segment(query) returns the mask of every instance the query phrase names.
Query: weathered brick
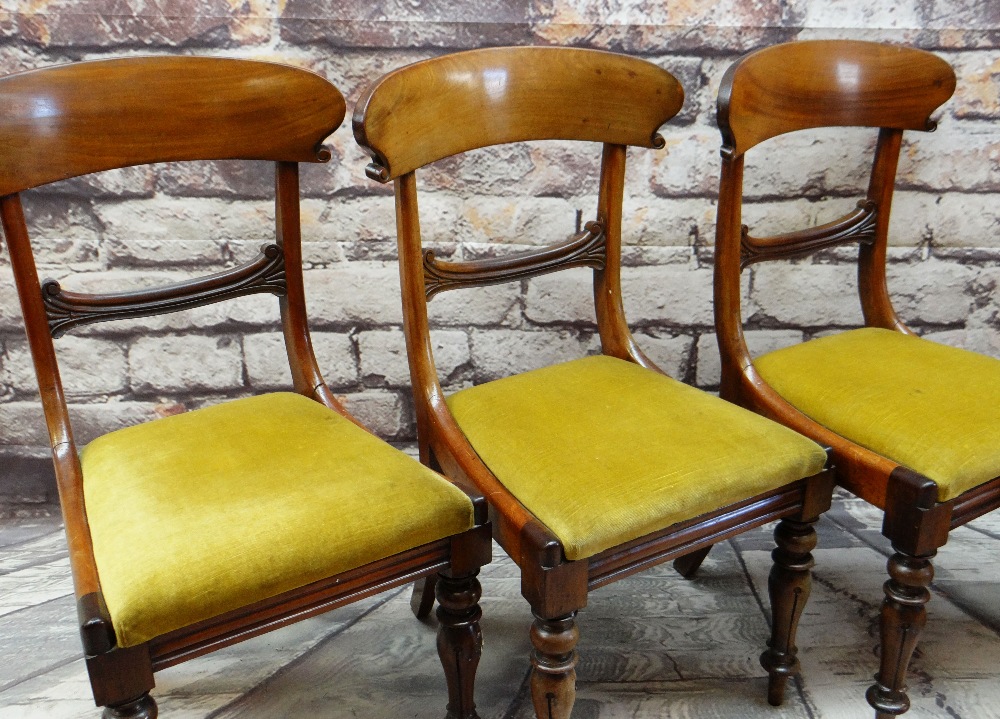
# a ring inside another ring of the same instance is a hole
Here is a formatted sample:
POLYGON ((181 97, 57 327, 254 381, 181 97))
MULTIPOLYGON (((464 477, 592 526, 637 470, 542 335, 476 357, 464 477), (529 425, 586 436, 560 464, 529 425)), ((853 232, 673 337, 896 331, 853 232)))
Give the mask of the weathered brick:
POLYGON ((309 299, 309 314, 311 323, 315 326, 362 324, 368 326, 401 325, 402 318, 398 271, 395 263, 353 262, 343 266, 313 270, 305 275, 306 292, 309 299))
POLYGON ((524 316, 532 322, 540 324, 582 324, 592 329, 596 329, 593 289, 593 271, 588 268, 574 268, 569 270, 533 278, 529 281, 524 308, 524 316))
POLYGON ((970 294, 970 285, 976 274, 973 268, 953 263, 945 263, 932 259, 925 262, 890 265, 887 270, 887 283, 895 308, 905 321, 915 323, 940 324, 950 324, 964 321, 971 310, 973 298, 970 294))
POLYGON ((471 334, 472 356, 478 382, 487 381, 578 358, 595 351, 598 345, 596 338, 589 334, 582 335, 567 331, 473 330, 471 334))
POLYGON ((144 394, 164 392, 181 393, 195 391, 237 389, 243 385, 242 370, 242 353, 239 341, 229 337, 196 336, 185 336, 143 337, 131 344, 128 351, 128 361, 131 387, 134 392, 144 394))
POLYGON ((661 369, 675 379, 682 381, 686 378, 691 360, 691 351, 694 344, 694 338, 689 335, 676 335, 647 332, 640 332, 635 334, 636 341, 641 350, 661 369))
POLYGON ((68 397, 75 398, 119 393, 125 390, 127 383, 127 366, 125 349, 117 343, 107 340, 67 335, 55 341, 58 362, 63 385, 68 397))
POLYGON ((1000 132, 995 123, 958 122, 945 115, 935 133, 910 133, 904 136, 904 145, 901 153, 898 175, 898 186, 930 193, 953 192, 996 192, 1000 187, 1000 132))
POLYGON ((76 196, 87 198, 115 199, 152 197, 155 187, 155 171, 153 166, 143 165, 109 170, 60 181, 43 186, 36 191, 41 194, 54 194, 76 196))
POLYGON ((406 434, 412 421, 407 412, 407 406, 400 393, 381 390, 368 390, 362 393, 347 394, 340 397, 347 410, 375 434, 384 439, 410 439, 406 434))
POLYGON ((652 154, 652 171, 649 178, 652 189, 658 196, 672 198, 691 196, 712 196, 718 193, 720 160, 719 151, 721 140, 718 132, 705 128, 692 131, 691 127, 677 127, 669 124, 660 130, 666 144, 663 150, 652 154))
POLYGON ((515 244, 549 244, 563 240, 574 233, 576 229, 577 206, 573 201, 561 198, 530 198, 512 199, 473 196, 462 202, 459 222, 463 240, 470 242, 495 242, 515 244))
POLYGON ((922 336, 926 339, 964 349, 1000 359, 1000 334, 994 329, 970 329, 966 328, 926 333, 922 336))
POLYGON ((990 52, 971 52, 948 55, 948 60, 955 70, 957 77, 957 85, 955 94, 951 101, 952 112, 958 118, 965 118, 995 120, 1000 112, 1000 57, 990 52))
MULTIPOLYGON (((288 358, 283 337, 278 331, 273 333, 246 335, 243 339, 243 352, 249 384, 256 390, 290 390, 292 382, 288 358)), ((326 383, 336 389, 357 386, 357 368, 353 345, 349 336, 345 334, 320 332, 311 334, 314 353, 326 383)))
POLYGON ((788 326, 858 326, 864 323, 857 294, 856 268, 852 265, 839 266, 812 264, 801 262, 768 262, 753 267, 753 288, 752 303, 744 312, 744 318, 759 322, 775 322, 788 326))
MULTIPOLYGON (((697 345, 697 358, 696 381, 697 386, 705 388, 718 387, 721 377, 721 362, 716 333, 704 333, 699 337, 697 345)), ((746 330, 744 334, 747 346, 752 357, 757 357, 772 351, 796 344, 803 340, 803 332, 796 330, 746 330)))
POLYGON ((509 2, 497 0, 474 4, 453 0, 431 4, 402 4, 388 0, 339 2, 335 0, 291 0, 285 6, 281 19, 281 39, 298 44, 324 43, 337 47, 423 47, 468 48, 500 44, 526 44, 530 39, 530 27, 527 23, 528 0, 509 2))
POLYGON ((928 212, 924 215, 932 228, 934 246, 957 247, 970 247, 997 246, 996 238, 1000 237, 1000 208, 994 195, 950 192, 937 196, 933 201, 925 195, 924 202, 928 212))
POLYGON ((806 0, 788 0, 786 11, 785 22, 803 27, 825 28, 921 28, 921 0, 903 0, 891 3, 858 3, 851 0, 831 0, 821 3, 810 2, 806 0))
POLYGON ((97 204, 95 211, 104 229, 103 235, 106 239, 130 242, 138 235, 146 239, 168 242, 180 240, 212 241, 220 244, 228 241, 259 242, 274 241, 274 207, 271 201, 221 202, 207 198, 174 198, 164 197, 150 200, 132 201, 110 204, 97 204))
MULTIPOLYGON (((367 386, 387 386, 408 389, 411 383, 403 331, 396 329, 385 331, 362 332, 358 336, 362 378, 367 386)), ((446 385, 459 368, 470 363, 469 341, 466 333, 455 330, 434 330, 430 334, 435 363, 439 380, 446 385)))
POLYGON ((165 194, 186 197, 272 198, 274 194, 274 162, 222 160, 210 162, 179 162, 167 163, 158 167, 157 189, 165 194))
POLYGON ((174 0, 168 5, 169 12, 162 11, 158 4, 131 2, 125 6, 112 0, 45 0, 35 5, 30 13, 19 13, 14 17, 23 42, 48 47, 158 47, 213 46, 266 41, 271 23, 266 19, 255 15, 263 6, 260 0, 244 3, 237 10, 225 0, 174 0))
POLYGON ((667 265, 655 267, 627 267, 622 269, 622 291, 626 316, 631 324, 642 327, 648 324, 676 326, 709 326, 714 322, 712 304, 712 273, 710 268, 698 268, 691 265, 667 265))

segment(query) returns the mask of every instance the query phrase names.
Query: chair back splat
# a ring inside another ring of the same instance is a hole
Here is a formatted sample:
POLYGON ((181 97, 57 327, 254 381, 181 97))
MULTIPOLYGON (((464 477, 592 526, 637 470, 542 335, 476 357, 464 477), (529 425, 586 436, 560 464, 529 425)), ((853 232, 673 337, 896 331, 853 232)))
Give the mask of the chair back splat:
POLYGON ((568 719, 575 699, 576 612, 587 604, 588 591, 675 557, 689 577, 716 541, 767 521, 784 518, 777 540, 783 546, 774 635, 764 663, 771 676, 770 698, 779 703, 787 676, 795 672, 794 629, 807 589, 813 523, 829 502, 832 481, 824 470, 826 456, 821 447, 780 427, 663 375, 637 346, 624 317, 621 287, 621 232, 627 147, 660 148, 665 145, 657 130, 683 106, 683 90, 671 73, 643 60, 594 50, 527 47, 469 51, 417 63, 386 75, 363 94, 354 114, 355 137, 372 155, 369 177, 394 184, 405 334, 413 387, 422 461, 453 478, 473 483, 490 501, 495 538, 521 568, 521 590, 534 612, 531 692, 540 719, 568 719), (514 141, 574 140, 580 150, 602 143, 596 213, 577 235, 559 243, 487 260, 444 261, 422 245, 416 174, 425 165, 458 153, 514 141), (593 269, 594 303, 602 354, 525 372, 445 395, 434 364, 426 304, 443 291, 516 281, 580 266, 593 269), (766 465, 744 461, 751 456, 768 456, 766 465))
POLYGON ((953 95, 956 83, 954 71, 940 57, 917 49, 853 41, 809 41, 773 46, 742 57, 726 72, 719 95, 718 120, 723 142, 715 260, 715 305, 717 334, 722 358, 721 396, 773 418, 832 449, 838 483, 885 512, 882 532, 893 544, 881 618, 880 669, 866 696, 879 717, 902 714, 910 707, 905 684, 906 669, 925 621, 934 552, 947 541, 949 531, 1000 505, 1000 361, 920 338, 896 315, 887 286, 886 267, 890 212, 903 132, 935 130, 932 114, 953 95), (842 127, 866 127, 877 137, 866 195, 848 215, 817 227, 765 237, 754 236, 742 222, 744 153, 783 133, 842 127), (858 291, 865 327, 845 330, 751 358, 744 338, 740 302, 740 273, 747 265, 772 259, 802 256, 828 247, 858 244, 858 291))
POLYGON ((321 142, 343 122, 346 103, 336 87, 312 72, 271 63, 216 58, 152 57, 77 63, 0 77, 0 213, 47 421, 67 536, 84 648, 95 701, 115 717, 138 719, 156 717, 152 672, 395 586, 441 572, 441 652, 456 718, 473 718, 472 683, 479 654, 477 568, 491 557, 485 504, 374 437, 335 399, 322 377, 312 350, 304 300, 299 205, 298 162, 327 162, 331 155, 321 142), (170 161, 269 160, 275 163, 275 236, 253 260, 208 276, 148 289, 95 294, 72 291, 56 281, 39 281, 20 196, 39 185, 110 169, 170 161), (275 294, 295 392, 278 392, 229 401, 102 435, 77 452, 52 340, 85 324, 174 312, 256 293, 275 294))

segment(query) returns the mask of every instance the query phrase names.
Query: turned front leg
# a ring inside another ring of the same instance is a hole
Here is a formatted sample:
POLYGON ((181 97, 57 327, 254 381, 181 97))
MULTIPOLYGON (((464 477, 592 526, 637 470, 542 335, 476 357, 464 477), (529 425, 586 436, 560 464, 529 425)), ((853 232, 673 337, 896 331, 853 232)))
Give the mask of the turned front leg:
POLYGON ((481 587, 476 577, 478 570, 472 574, 456 577, 450 577, 443 573, 439 574, 436 584, 436 594, 439 605, 435 613, 440 623, 437 642, 438 652, 446 677, 449 695, 446 719, 478 719, 474 699, 474 683, 482 648, 482 635, 480 627, 481 611, 478 602, 481 596, 481 587))
POLYGON ((554 619, 545 619, 536 615, 530 631, 530 637, 534 649, 532 656, 531 692, 537 719, 569 719, 575 699, 575 688, 577 655, 575 648, 579 638, 579 632, 575 621, 576 611, 554 619))
POLYGON ((769 673, 768 702, 776 707, 782 703, 788 678, 797 674, 800 668, 795 641, 798 623, 811 591, 811 572, 814 562, 811 552, 818 542, 814 528, 816 520, 802 521, 784 518, 777 525, 774 532, 776 547, 772 553, 773 565, 769 575, 768 586, 771 605, 772 630, 767 649, 760 657, 761 666, 769 673))
POLYGON ((918 557, 897 551, 888 561, 889 578, 884 585, 885 598, 883 602, 880 617, 881 646, 880 667, 875 684, 868 689, 865 697, 876 712, 877 719, 888 719, 905 712, 911 707, 906 691, 906 673, 920 634, 926 622, 926 604, 930 598, 929 586, 933 578, 933 567, 930 560, 934 555, 918 557))

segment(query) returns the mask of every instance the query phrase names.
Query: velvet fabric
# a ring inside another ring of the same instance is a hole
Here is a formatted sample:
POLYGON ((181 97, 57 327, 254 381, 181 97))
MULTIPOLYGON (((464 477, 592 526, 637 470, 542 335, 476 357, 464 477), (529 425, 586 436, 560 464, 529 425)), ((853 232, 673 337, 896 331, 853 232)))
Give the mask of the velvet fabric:
POLYGON ((504 486, 558 537, 569 560, 584 559, 614 546, 820 472, 827 458, 819 445, 771 421, 651 370, 612 357, 594 356, 555 365, 463 390, 447 398, 449 408, 480 457, 504 486))
POLYGON ((946 501, 1000 475, 1000 360, 885 329, 863 328, 817 339, 764 355, 754 362, 759 374, 783 397, 813 420, 854 442, 934 480, 939 486, 939 501, 946 501))
POLYGON ((228 402, 117 431, 96 439, 81 452, 86 507, 103 592, 120 646, 133 646, 170 631, 473 527, 473 506, 466 495, 443 478, 326 407, 298 394, 276 393, 228 402))

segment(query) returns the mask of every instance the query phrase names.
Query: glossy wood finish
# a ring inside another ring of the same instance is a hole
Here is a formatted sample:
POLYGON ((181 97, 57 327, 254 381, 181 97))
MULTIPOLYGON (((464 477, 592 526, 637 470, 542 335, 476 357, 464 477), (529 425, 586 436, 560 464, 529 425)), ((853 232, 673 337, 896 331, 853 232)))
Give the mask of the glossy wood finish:
POLYGON ((934 129, 929 115, 953 94, 956 76, 948 64, 931 53, 904 47, 846 40, 819 40, 790 43, 755 51, 729 67, 720 87, 718 120, 727 152, 738 156, 761 142, 787 132, 825 126, 854 126, 920 130, 934 129))
MULTIPOLYGON (((97 572, 83 498, 83 479, 54 351, 53 338, 82 323, 176 311, 259 291, 276 293, 295 390, 356 422, 337 401, 324 382, 311 347, 304 299, 299 218, 298 161, 325 162, 331 155, 319 143, 344 120, 344 101, 337 89, 318 76, 292 67, 247 61, 189 58, 140 58, 68 65, 1 78, 0 137, 8 149, 0 160, 0 212, 48 426, 69 547, 82 638, 95 699, 108 718, 151 719, 157 715, 156 703, 149 695, 155 671, 439 571, 450 580, 439 642, 446 652, 470 658, 480 650, 477 569, 490 560, 490 533, 485 502, 476 494, 476 527, 458 535, 427 544, 172 632, 135 647, 118 648, 97 572), (133 292, 91 295, 64 290, 56 283, 39 284, 19 193, 35 185, 93 171, 150 161, 225 158, 275 160, 275 243, 263 246, 261 256, 243 266, 179 284, 133 292)), ((475 719, 472 695, 475 663, 456 673, 452 662, 446 666, 450 689, 459 699, 454 719, 475 719)))
MULTIPOLYGON (((369 176, 394 183, 404 327, 414 392, 421 460, 452 478, 475 485, 489 500, 495 538, 521 569, 521 590, 535 617, 530 633, 533 646, 531 692, 539 719, 567 719, 574 703, 577 630, 574 615, 586 605, 589 590, 674 558, 704 552, 715 542, 782 516, 807 521, 829 506, 833 479, 825 473, 637 539, 584 560, 567 561, 559 540, 511 494, 482 462, 449 411, 435 368, 427 314, 427 301, 445 289, 519 280, 571 267, 587 266, 594 270, 595 312, 604 353, 659 371, 637 345, 625 321, 620 285, 622 207, 626 166, 626 145, 656 146, 655 133, 681 106, 683 96, 675 78, 641 60, 588 50, 501 48, 454 54, 393 71, 366 91, 354 115, 355 136, 375 157, 369 176), (422 247, 415 169, 424 164, 463 150, 519 140, 551 139, 603 141, 597 212, 582 234, 561 243, 497 260, 456 263, 439 261, 422 247), (633 92, 640 81, 644 91, 633 92)), ((426 587, 415 591, 414 606, 420 612, 426 587)))
POLYGON ((512 62, 512 48, 492 48, 441 56, 396 70, 378 81, 378 100, 373 102, 374 85, 360 97, 354 113, 354 131, 358 142, 374 156, 368 175, 384 183, 439 159, 484 146, 528 140, 563 139, 649 147, 663 146, 656 130, 680 110, 684 93, 674 76, 650 63, 624 62, 621 56, 599 51, 552 47, 524 47, 516 50, 518 60, 512 62), (439 131, 444 110, 447 114, 448 132, 439 131))
POLYGON ((64 65, 10 75, 0 79, 0 92, 5 100, 0 111, 0 143, 5 149, 0 160, 0 196, 58 180, 117 167, 167 161, 234 158, 298 162, 328 161, 330 153, 320 144, 338 125, 346 106, 340 93, 329 93, 329 84, 320 76, 273 63, 181 56, 116 59, 64 65), (274 97, 297 97, 295 105, 275 103, 274 97), (183 117, 188 134, 177 133, 178 119, 183 117), (90 88, 86 94, 78 91, 82 84, 90 88))
POLYGON ((947 502, 940 502, 935 482, 840 436, 806 417, 783 399, 757 374, 743 336, 740 297, 740 270, 753 262, 800 255, 841 244, 858 244, 859 297, 866 325, 910 333, 892 306, 886 282, 886 255, 891 204, 903 130, 933 130, 932 112, 949 98, 955 87, 954 74, 946 63, 929 53, 911 49, 848 41, 811 41, 777 46, 746 55, 727 71, 719 95, 719 123, 724 143, 716 242, 715 287, 716 326, 722 361, 721 395, 772 418, 832 448, 838 483, 886 512, 882 530, 898 552, 890 561, 885 603, 881 617, 882 648, 880 672, 867 698, 881 717, 904 713, 909 705, 905 690, 905 672, 925 619, 926 588, 932 574, 930 560, 947 539, 949 530, 1000 506, 1000 477, 947 502), (744 151, 783 132, 829 126, 871 126, 878 136, 867 193, 854 212, 827 225, 768 238, 754 238, 742 221, 744 151))

